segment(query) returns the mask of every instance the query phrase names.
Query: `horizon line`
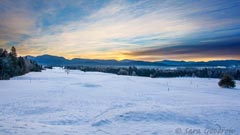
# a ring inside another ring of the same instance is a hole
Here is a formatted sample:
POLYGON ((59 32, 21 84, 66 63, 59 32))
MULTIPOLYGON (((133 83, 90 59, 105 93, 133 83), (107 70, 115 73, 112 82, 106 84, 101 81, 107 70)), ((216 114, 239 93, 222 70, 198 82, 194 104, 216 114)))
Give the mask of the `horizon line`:
POLYGON ((153 61, 144 60, 132 59, 120 59, 122 60, 114 59, 106 59, 90 58, 81 57, 67 58, 65 57, 60 55, 44 54, 40 54, 42 55, 26 55, 22 57, 37 57, 46 55, 51 56, 57 57, 61 57, 67 60, 80 59, 95 60, 112 60, 119 61, 130 60, 135 61, 150 62, 156 62, 169 61, 184 62, 204 62, 219 61, 229 61, 233 60, 240 61, 240 59, 219 59, 205 60, 207 61, 201 60, 195 60, 197 61, 192 60, 188 60, 180 59, 182 60, 172 59, 165 59, 153 61))

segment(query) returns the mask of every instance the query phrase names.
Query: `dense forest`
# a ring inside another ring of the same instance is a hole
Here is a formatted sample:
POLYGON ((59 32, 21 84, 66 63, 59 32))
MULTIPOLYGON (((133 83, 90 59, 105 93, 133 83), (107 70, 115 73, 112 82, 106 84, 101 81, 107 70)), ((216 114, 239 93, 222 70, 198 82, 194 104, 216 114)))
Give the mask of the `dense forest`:
POLYGON ((27 57, 17 57, 17 52, 15 48, 16 47, 12 47, 9 53, 6 49, 0 48, 0 80, 10 79, 12 77, 22 75, 29 72, 34 71, 38 72, 42 70, 42 67, 35 62, 26 58, 27 57))
POLYGON ((95 66, 67 66, 64 68, 69 69, 75 69, 81 70, 85 72, 90 71, 95 71, 100 72, 111 73, 120 75, 124 75, 139 76, 156 78, 159 77, 193 77, 212 78, 221 78, 224 74, 228 74, 232 76, 234 79, 239 80, 240 80, 240 69, 238 68, 182 68, 170 69, 162 68, 164 69, 158 68, 138 68, 134 66, 126 67, 115 67, 95 66))

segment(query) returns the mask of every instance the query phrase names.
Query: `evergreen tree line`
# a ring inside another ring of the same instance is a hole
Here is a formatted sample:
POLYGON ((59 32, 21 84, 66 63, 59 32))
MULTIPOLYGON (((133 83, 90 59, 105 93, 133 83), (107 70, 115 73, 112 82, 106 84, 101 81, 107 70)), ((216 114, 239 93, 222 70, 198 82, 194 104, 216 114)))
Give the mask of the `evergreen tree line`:
POLYGON ((6 49, 0 48, 0 80, 5 80, 10 78, 16 76, 22 75, 29 72, 34 71, 38 72, 42 70, 42 67, 35 62, 24 57, 17 57, 17 53, 15 47, 12 47, 9 53, 6 49))
POLYGON ((240 80, 240 69, 236 68, 179 68, 175 69, 157 68, 138 68, 134 66, 126 67, 110 67, 92 66, 66 66, 65 68, 73 70, 81 70, 85 72, 92 71, 103 72, 107 73, 111 73, 115 74, 122 75, 139 76, 156 78, 159 77, 192 77, 211 78, 221 78, 224 74, 228 74, 232 76, 234 79, 239 80, 240 80))

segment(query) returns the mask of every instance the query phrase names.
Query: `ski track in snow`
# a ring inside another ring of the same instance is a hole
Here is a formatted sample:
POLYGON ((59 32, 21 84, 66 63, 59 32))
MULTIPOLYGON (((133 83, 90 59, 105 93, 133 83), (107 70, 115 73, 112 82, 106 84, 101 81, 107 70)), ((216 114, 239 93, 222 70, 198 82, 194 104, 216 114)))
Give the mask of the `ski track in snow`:
POLYGON ((31 135, 35 134, 44 135, 103 135, 108 134, 113 135, 159 135, 163 134, 168 135, 176 135, 175 129, 180 128, 183 130, 188 128, 199 129, 202 131, 207 128, 216 128, 216 124, 226 129, 235 129, 234 135, 240 134, 240 94, 239 81, 237 81, 237 88, 231 89, 224 89, 217 86, 218 79, 186 78, 154 78, 126 76, 120 76, 111 74, 92 72, 71 71, 68 75, 61 68, 57 68, 36 73, 31 73, 4 81, 0 81, 0 135, 31 135))

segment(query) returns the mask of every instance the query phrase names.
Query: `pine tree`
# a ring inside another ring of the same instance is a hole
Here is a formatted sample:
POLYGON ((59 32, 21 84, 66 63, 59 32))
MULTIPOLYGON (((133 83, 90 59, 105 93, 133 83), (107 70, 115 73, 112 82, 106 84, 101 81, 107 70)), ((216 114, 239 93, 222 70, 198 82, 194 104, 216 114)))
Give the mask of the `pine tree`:
POLYGON ((11 49, 11 54, 12 56, 17 57, 16 49, 13 45, 11 49))

